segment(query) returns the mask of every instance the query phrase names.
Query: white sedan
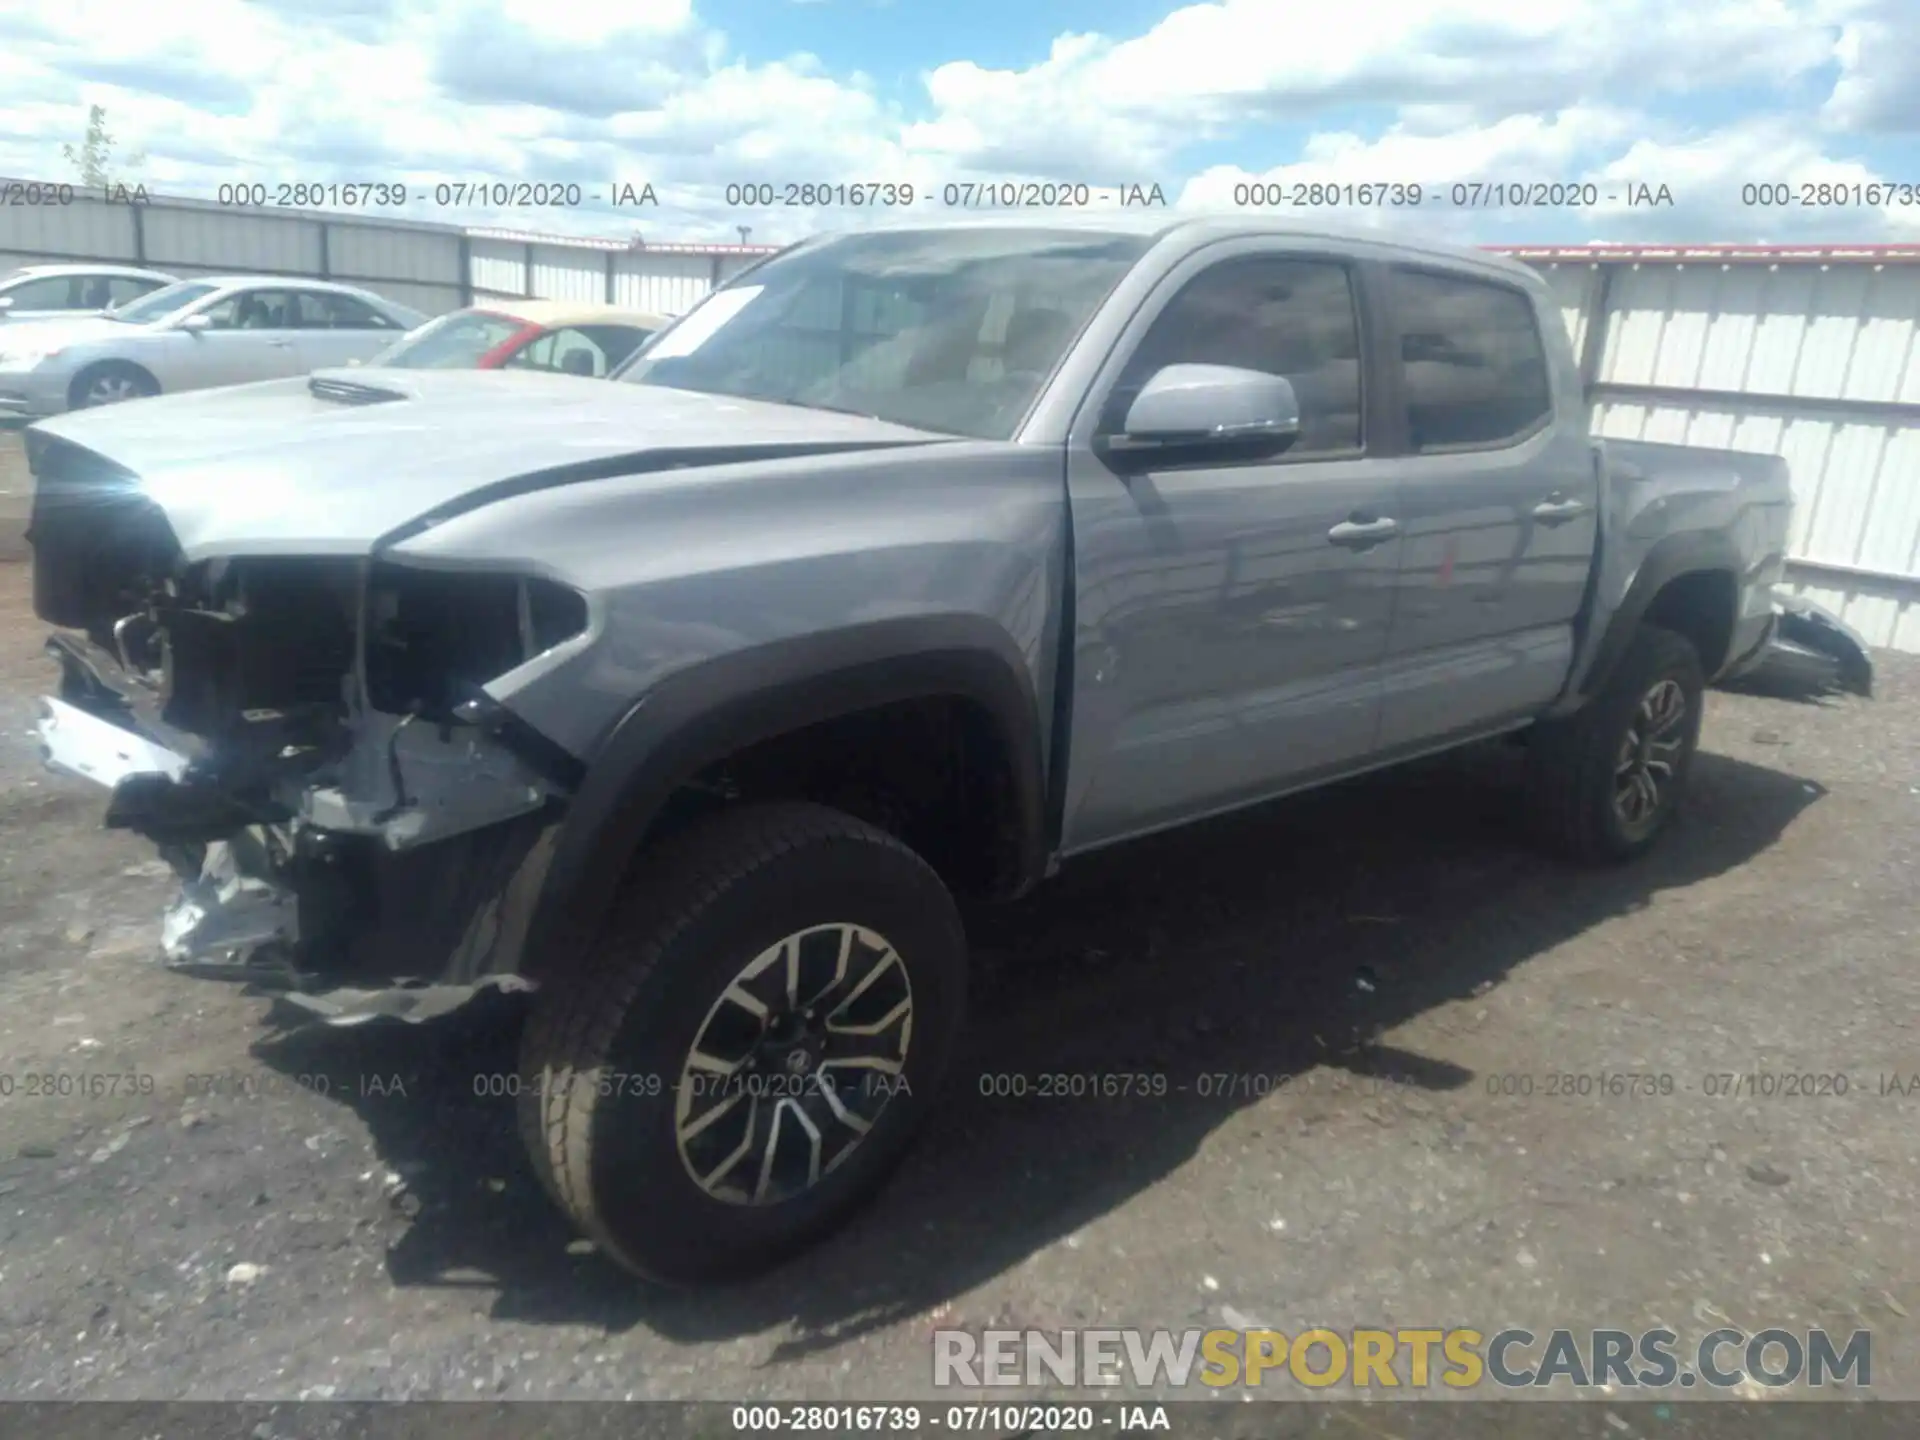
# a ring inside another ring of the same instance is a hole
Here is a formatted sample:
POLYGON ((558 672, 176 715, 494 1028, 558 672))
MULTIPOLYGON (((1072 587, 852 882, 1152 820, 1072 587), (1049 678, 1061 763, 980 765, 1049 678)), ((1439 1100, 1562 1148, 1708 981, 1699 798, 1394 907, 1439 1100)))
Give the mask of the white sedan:
POLYGON ((175 275, 133 267, 103 264, 45 264, 24 266, 0 277, 0 322, 21 323, 102 313, 178 281, 175 275))
POLYGON ((95 318, 14 323, 0 330, 0 414, 33 418, 139 397, 292 376, 369 358, 424 321, 424 315, 364 290, 324 281, 252 276, 185 279, 95 318))

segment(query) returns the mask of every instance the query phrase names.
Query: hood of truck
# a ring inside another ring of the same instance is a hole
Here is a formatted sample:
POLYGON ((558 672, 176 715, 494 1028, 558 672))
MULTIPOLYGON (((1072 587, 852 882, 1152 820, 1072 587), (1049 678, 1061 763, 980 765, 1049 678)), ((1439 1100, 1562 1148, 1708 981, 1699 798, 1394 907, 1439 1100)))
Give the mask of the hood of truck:
MULTIPOLYGON (((111 464, 115 475, 90 481, 85 503, 95 505, 114 484, 144 496, 160 509, 188 560, 245 555, 359 555, 441 518, 511 494, 619 475, 945 440, 952 438, 854 415, 627 383, 526 372, 434 371, 356 367, 319 371, 310 376, 124 403, 42 421, 29 432, 30 456, 62 441, 111 464)), ((41 499, 55 500, 43 477, 41 499)))

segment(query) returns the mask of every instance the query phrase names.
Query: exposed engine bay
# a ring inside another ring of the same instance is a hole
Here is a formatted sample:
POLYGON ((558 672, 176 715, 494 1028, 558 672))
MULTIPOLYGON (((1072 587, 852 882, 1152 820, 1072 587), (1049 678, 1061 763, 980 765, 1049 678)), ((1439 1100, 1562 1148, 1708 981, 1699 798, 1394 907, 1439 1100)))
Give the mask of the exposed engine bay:
POLYGON ((422 1019, 464 1000, 478 984, 508 985, 555 821, 577 777, 574 760, 490 698, 483 685, 586 630, 588 605, 576 591, 536 577, 430 571, 363 557, 242 557, 186 563, 157 507, 87 452, 63 446, 40 457, 34 523, 36 610, 60 630, 47 645, 63 676, 40 729, 48 763, 111 786, 106 824, 148 837, 183 882, 161 931, 166 964, 191 973, 248 980, 341 1021, 389 1012, 422 1019))

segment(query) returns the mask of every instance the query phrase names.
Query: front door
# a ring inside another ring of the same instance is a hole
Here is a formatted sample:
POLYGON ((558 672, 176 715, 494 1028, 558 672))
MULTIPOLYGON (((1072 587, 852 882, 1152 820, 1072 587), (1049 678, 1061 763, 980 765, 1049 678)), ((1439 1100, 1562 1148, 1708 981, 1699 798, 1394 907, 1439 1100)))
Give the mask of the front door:
POLYGON ((1205 251, 1171 273, 1131 324, 1075 429, 1068 456, 1075 567, 1076 635, 1064 849, 1079 850, 1257 799, 1351 765, 1373 746, 1398 544, 1391 534, 1396 463, 1369 455, 1365 336, 1358 273, 1342 259, 1246 241, 1205 251), (1095 434, 1120 430, 1131 398, 1155 372, 1177 362, 1231 365, 1285 376, 1301 402, 1302 434, 1278 459, 1115 474, 1090 448, 1095 434))
POLYGON ((190 343, 181 347, 183 372, 167 389, 192 389, 232 385, 297 375, 304 369, 296 343, 295 296, 287 290, 246 288, 225 297, 201 311, 209 318, 209 328, 186 335, 190 343))
POLYGON ((369 361, 404 333, 400 326, 386 319, 357 297, 335 291, 298 291, 297 329, 293 332, 303 371, 344 366, 354 361, 369 361))

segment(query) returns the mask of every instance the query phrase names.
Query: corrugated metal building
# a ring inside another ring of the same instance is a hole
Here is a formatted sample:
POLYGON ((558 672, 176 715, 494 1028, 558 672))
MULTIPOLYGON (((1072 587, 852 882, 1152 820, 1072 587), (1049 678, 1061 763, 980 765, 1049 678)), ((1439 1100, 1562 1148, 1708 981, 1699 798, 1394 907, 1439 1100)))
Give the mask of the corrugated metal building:
MULTIPOLYGON (((1798 493, 1789 572, 1796 589, 1840 612, 1874 643, 1920 654, 1920 247, 1703 247, 1498 247, 1540 268, 1562 298, 1567 323, 1593 393, 1596 434, 1776 452, 1789 459, 1798 493)), ((390 220, 371 215, 237 207, 166 196, 135 207, 76 195, 72 204, 0 206, 0 269, 34 261, 98 259, 151 265, 183 274, 254 270, 347 279, 434 314, 494 295, 604 300, 675 315, 771 247, 649 243, 390 220)))
POLYGON ((1788 572, 1794 590, 1838 612, 1875 644, 1920 653, 1920 247, 1596 247, 1509 249, 1542 270, 1559 294, 1592 391, 1596 434, 1777 453, 1789 461, 1797 494, 1788 572))

